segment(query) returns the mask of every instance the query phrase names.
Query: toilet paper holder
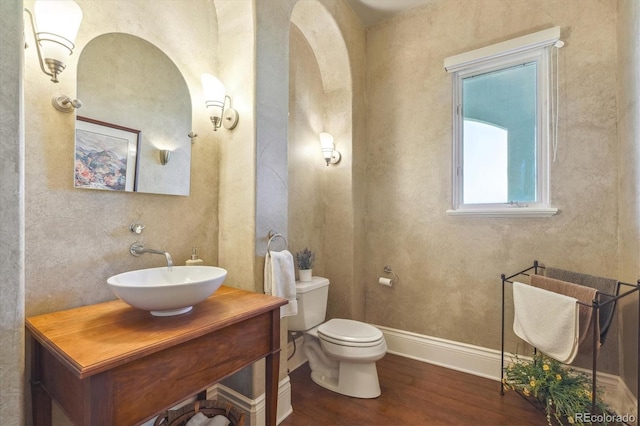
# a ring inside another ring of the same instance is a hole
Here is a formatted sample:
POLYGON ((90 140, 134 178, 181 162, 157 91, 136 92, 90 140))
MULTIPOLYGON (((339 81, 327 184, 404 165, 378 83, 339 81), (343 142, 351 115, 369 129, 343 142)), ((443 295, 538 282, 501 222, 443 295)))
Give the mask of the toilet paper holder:
POLYGON ((387 278, 382 276, 378 276, 378 280, 379 284, 390 286, 394 284, 394 281, 396 281, 398 277, 397 277, 396 273, 392 270, 390 266, 384 266, 383 270, 385 274, 391 274, 393 278, 387 278))

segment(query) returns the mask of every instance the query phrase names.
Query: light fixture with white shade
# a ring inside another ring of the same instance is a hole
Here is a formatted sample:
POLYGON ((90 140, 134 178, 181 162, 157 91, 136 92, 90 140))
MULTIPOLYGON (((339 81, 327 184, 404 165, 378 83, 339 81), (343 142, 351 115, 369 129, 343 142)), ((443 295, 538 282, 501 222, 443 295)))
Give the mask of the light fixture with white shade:
POLYGON ((232 100, 230 96, 226 95, 225 87, 219 79, 209 73, 204 73, 201 77, 206 106, 210 112, 210 118, 215 131, 222 126, 230 130, 234 129, 238 122, 238 112, 232 108, 232 100), (225 107, 228 99, 228 107, 225 107))
POLYGON ((65 69, 67 58, 73 53, 74 43, 83 15, 79 6, 73 0, 37 0, 34 5, 34 15, 25 7, 25 11, 29 14, 40 65, 43 72, 50 77, 52 82, 57 83, 59 74, 65 69))
POLYGON ((327 167, 330 164, 336 164, 340 162, 341 158, 341 154, 335 149, 334 140, 333 136, 328 133, 324 132, 319 134, 320 141, 323 154, 327 167))

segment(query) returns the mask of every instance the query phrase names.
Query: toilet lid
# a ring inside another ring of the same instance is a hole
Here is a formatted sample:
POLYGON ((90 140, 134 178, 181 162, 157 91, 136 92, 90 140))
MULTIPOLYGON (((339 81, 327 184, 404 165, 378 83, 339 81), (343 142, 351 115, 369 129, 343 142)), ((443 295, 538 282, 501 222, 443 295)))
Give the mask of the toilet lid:
POLYGON ((345 319, 332 319, 318 327, 318 335, 345 342, 364 343, 368 343, 375 342, 383 338, 382 332, 375 327, 365 323, 357 321, 345 319))

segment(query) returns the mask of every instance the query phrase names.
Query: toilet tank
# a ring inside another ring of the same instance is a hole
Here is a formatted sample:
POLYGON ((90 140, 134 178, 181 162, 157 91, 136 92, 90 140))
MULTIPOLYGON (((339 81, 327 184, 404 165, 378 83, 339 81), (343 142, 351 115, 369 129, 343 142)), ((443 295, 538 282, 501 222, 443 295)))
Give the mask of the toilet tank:
POLYGON ((288 331, 305 331, 319 325, 325 321, 328 293, 329 280, 326 278, 313 276, 311 282, 304 282, 296 281, 296 288, 298 307, 298 311, 297 315, 288 317, 288 331))

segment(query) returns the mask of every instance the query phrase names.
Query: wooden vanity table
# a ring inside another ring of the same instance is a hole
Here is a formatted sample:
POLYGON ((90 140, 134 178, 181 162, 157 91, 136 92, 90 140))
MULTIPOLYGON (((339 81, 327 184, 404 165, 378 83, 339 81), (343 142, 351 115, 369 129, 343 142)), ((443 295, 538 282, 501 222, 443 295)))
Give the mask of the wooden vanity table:
POLYGON ((91 426, 135 425, 150 419, 189 397, 200 394, 213 384, 262 358, 266 358, 266 424, 276 426, 280 341, 280 307, 288 302, 283 299, 223 286, 213 296, 195 306, 191 312, 173 317, 154 317, 148 312, 134 308, 119 300, 31 317, 26 320, 26 327, 31 332, 32 352, 31 375, 34 425, 50 425, 52 397, 75 424, 91 426))

